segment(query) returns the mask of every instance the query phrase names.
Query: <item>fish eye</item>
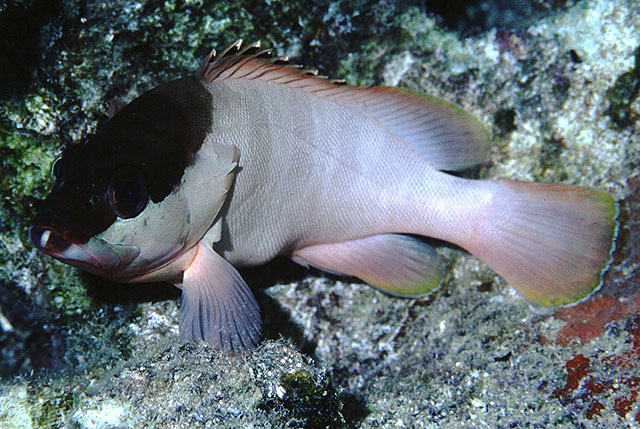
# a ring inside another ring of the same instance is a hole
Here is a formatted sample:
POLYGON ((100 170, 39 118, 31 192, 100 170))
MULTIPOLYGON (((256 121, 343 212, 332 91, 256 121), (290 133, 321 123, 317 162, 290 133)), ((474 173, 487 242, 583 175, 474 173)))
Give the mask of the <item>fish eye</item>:
POLYGON ((118 168, 112 175, 109 180, 106 192, 107 201, 114 214, 119 217, 125 219, 133 218, 142 212, 147 204, 149 196, 145 181, 140 170, 135 167, 129 165, 118 168))

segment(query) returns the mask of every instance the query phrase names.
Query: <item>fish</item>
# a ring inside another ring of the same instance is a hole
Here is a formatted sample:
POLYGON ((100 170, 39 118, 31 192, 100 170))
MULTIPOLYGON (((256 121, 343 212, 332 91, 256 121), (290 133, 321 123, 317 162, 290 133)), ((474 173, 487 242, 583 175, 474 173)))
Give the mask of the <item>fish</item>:
POLYGON ((240 39, 218 55, 214 49, 194 74, 159 85, 130 102, 82 143, 68 146, 52 166, 53 186, 30 225, 29 236, 37 250, 66 263, 122 283, 166 281, 181 289, 179 331, 184 341, 205 341, 215 348, 233 354, 253 347, 260 341, 262 325, 259 305, 237 268, 263 264, 281 254, 301 265, 359 279, 387 293, 401 297, 424 297, 444 282, 444 259, 425 237, 453 243, 483 261, 528 301, 541 306, 564 306, 584 299, 599 288, 612 257, 618 225, 618 205, 610 194, 574 185, 466 178, 457 173, 489 161, 491 138, 482 123, 460 107, 426 94, 392 87, 358 87, 324 77, 273 55, 258 42, 243 47, 240 39))

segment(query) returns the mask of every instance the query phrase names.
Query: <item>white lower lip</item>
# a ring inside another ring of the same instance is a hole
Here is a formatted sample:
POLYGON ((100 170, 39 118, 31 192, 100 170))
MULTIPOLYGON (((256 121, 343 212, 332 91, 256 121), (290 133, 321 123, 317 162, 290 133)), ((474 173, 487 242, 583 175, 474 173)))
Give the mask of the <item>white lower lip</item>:
POLYGON ((50 231, 50 230, 44 230, 40 238, 40 247, 45 249, 52 231, 50 231))

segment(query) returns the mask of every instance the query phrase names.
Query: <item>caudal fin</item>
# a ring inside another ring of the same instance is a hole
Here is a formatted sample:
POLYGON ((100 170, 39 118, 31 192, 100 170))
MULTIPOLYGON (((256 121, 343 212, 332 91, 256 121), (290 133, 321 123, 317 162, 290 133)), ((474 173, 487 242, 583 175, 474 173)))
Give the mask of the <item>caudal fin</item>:
POLYGON ((608 268, 617 230, 617 207, 612 197, 606 193, 569 185, 500 181, 491 210, 481 218, 470 243, 464 243, 464 247, 499 274, 522 295, 536 304, 548 306, 566 305, 587 297, 601 286, 603 272, 608 268))

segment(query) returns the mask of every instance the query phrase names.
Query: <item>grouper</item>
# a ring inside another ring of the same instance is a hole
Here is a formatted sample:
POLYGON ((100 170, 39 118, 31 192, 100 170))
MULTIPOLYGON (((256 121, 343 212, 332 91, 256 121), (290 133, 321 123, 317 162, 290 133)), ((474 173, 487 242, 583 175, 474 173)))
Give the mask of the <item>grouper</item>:
POLYGON ((354 87, 287 63, 254 43, 243 49, 239 40, 218 56, 214 50, 195 74, 163 84, 139 96, 98 128, 84 143, 69 146, 51 168, 56 181, 30 226, 30 239, 40 251, 69 264, 120 282, 168 281, 182 290, 180 332, 184 340, 203 340, 231 354, 253 346, 261 339, 260 310, 251 291, 235 267, 256 266, 282 254, 300 264, 359 279, 390 294, 407 297, 422 297, 442 283, 445 265, 440 255, 422 236, 450 242, 470 252, 494 270, 530 302, 546 306, 566 305, 587 297, 598 288, 611 257, 617 226, 617 206, 610 194, 571 185, 497 180, 473 180, 454 173, 488 161, 491 141, 481 122, 459 107, 425 94, 389 87, 354 87))

